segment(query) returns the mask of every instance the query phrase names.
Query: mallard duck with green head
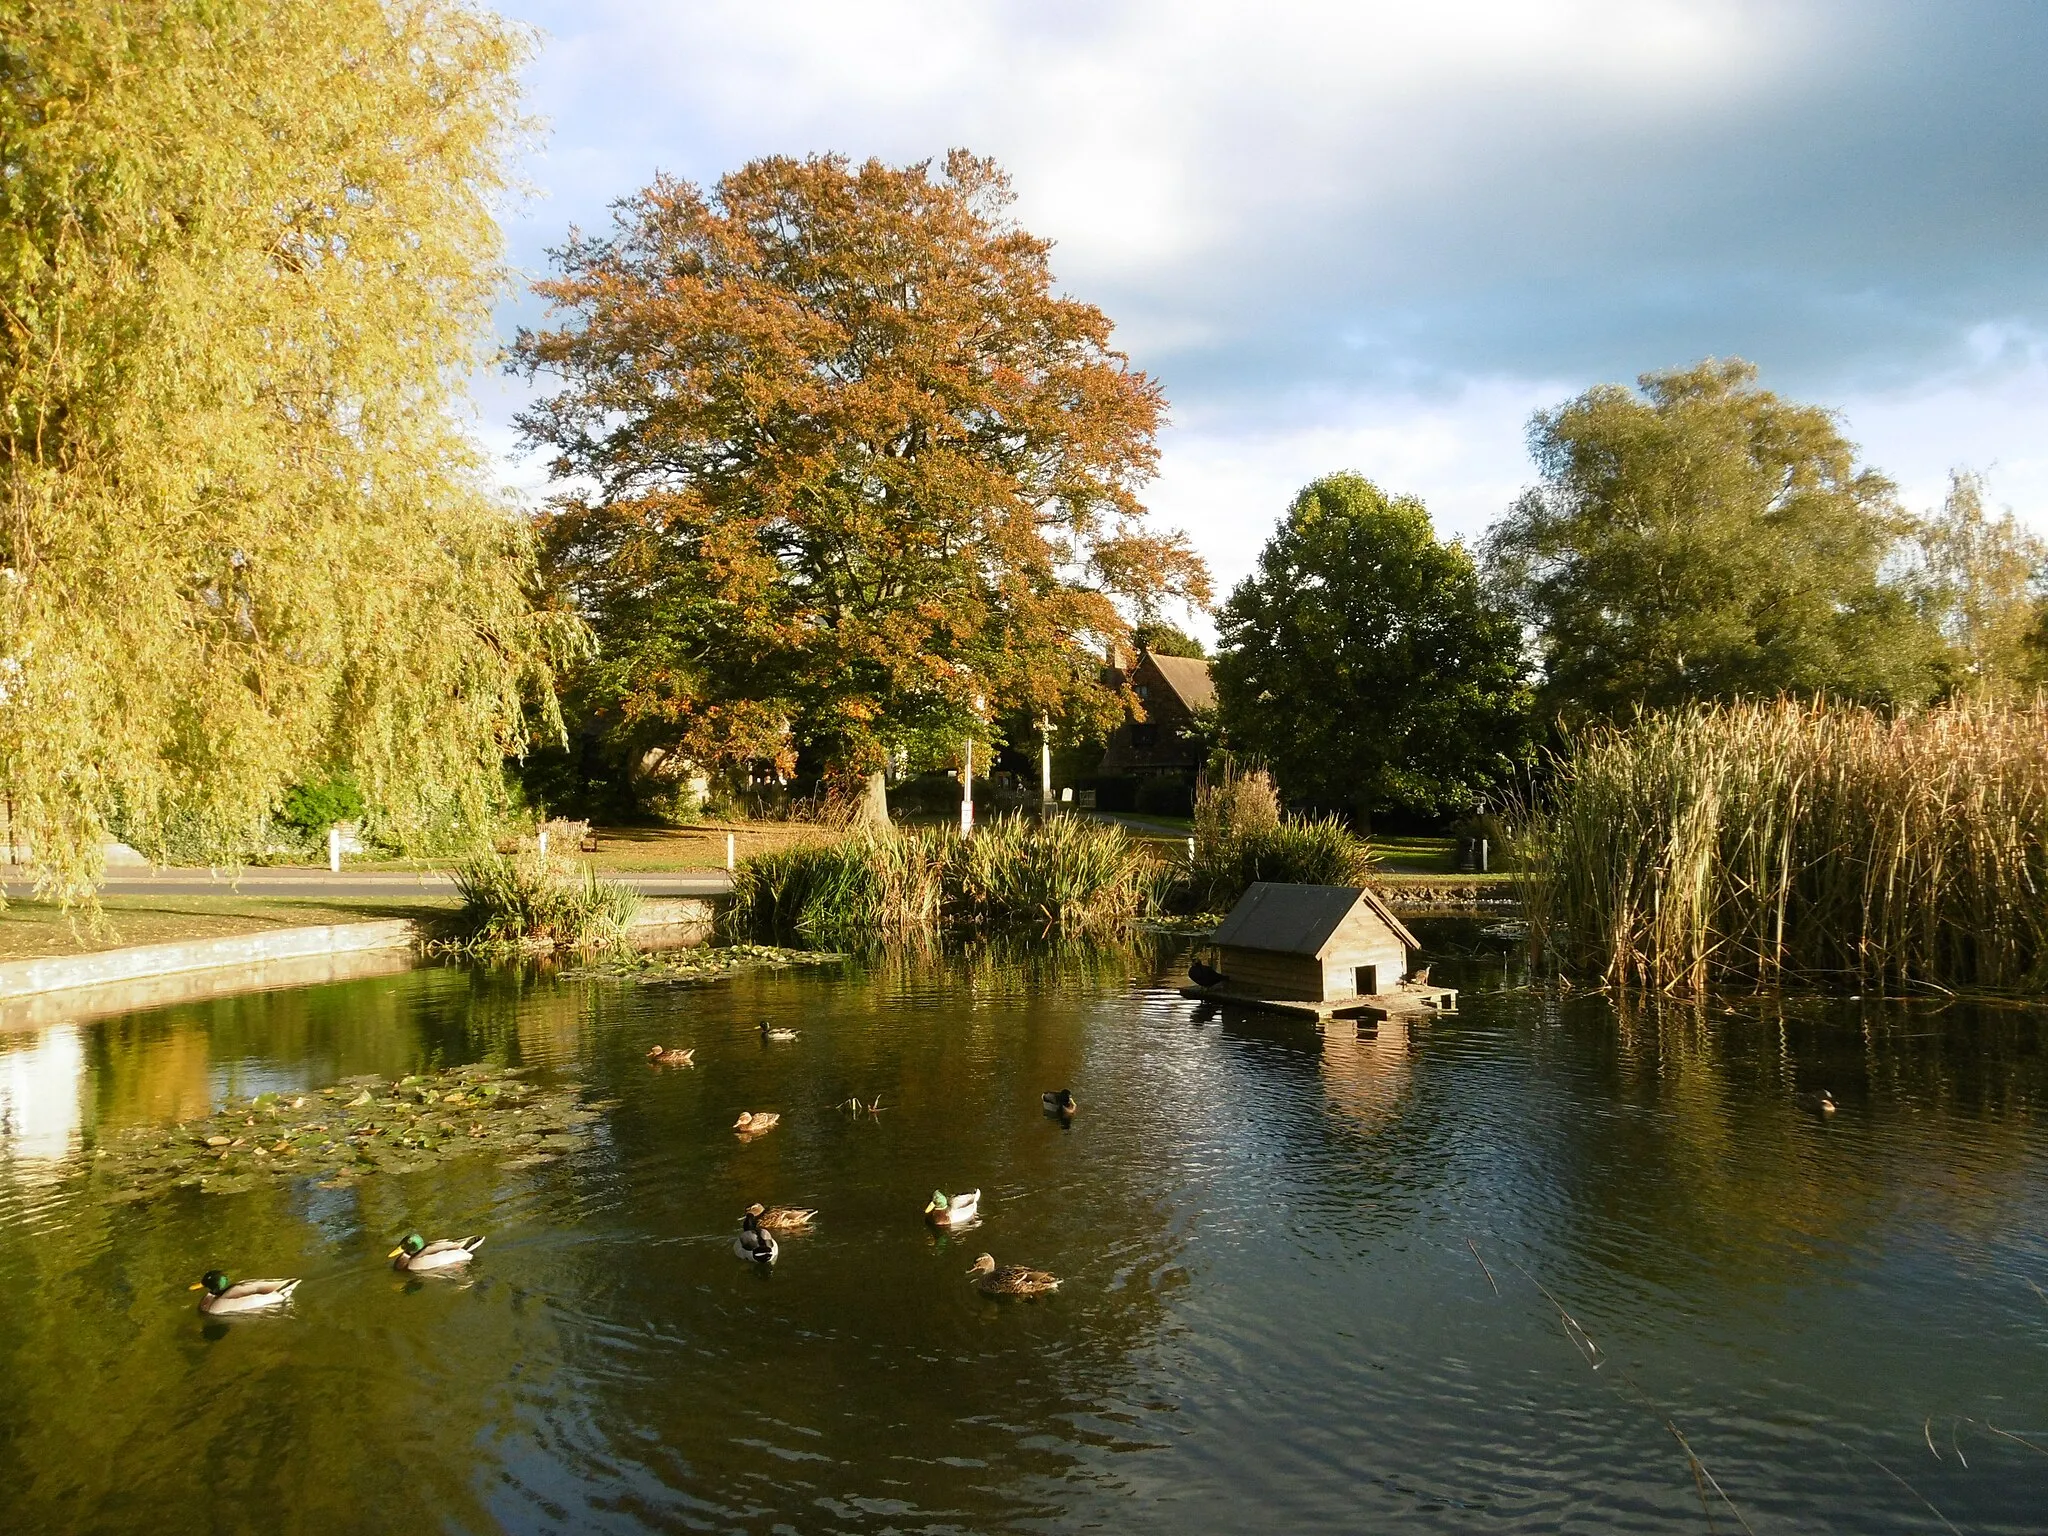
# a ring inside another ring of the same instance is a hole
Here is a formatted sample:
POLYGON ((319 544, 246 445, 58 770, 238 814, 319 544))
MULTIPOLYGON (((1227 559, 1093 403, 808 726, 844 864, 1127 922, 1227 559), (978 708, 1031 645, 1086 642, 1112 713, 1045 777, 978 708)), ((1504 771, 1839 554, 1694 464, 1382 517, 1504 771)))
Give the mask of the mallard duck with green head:
POLYGON ((198 1304, 200 1312, 210 1315, 229 1315, 275 1308, 288 1302, 300 1281, 296 1278, 272 1278, 252 1279, 231 1283, 225 1271, 210 1270, 189 1289, 206 1292, 198 1304))
POLYGON ((742 1216, 742 1229, 734 1244, 736 1255, 760 1264, 774 1264, 779 1252, 779 1247, 774 1236, 762 1227, 760 1220, 752 1209, 742 1216))
POLYGON ((942 1191, 935 1191, 924 1212, 927 1221, 937 1227, 948 1229, 966 1226, 978 1219, 978 1206, 982 1191, 977 1190, 949 1197, 942 1191))
POLYGON ((406 1272, 428 1272, 466 1265, 486 1240, 483 1236, 428 1242, 419 1232, 412 1232, 387 1256, 393 1260, 393 1269, 406 1272))

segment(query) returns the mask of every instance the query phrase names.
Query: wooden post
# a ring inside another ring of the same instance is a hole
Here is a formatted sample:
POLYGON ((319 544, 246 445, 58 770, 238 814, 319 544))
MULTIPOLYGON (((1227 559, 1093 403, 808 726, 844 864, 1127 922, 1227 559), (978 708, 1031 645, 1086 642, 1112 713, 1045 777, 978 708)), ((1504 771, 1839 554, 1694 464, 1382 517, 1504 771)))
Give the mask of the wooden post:
POLYGON ((726 835, 725 860, 725 868, 729 875, 735 871, 735 835, 729 831, 726 835))
POLYGON ((549 833, 544 825, 539 831, 537 837, 537 844, 539 857, 543 862, 547 858, 549 833))
POLYGON ((327 841, 330 872, 339 873, 341 869, 341 832, 338 824, 330 827, 327 841))

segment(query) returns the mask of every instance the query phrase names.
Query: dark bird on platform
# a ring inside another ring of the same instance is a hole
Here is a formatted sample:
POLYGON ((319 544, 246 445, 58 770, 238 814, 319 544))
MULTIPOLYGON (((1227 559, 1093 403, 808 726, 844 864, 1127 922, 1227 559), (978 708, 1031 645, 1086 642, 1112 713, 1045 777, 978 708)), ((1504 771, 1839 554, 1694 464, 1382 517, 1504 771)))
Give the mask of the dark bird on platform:
POLYGON ((1220 986, 1228 981, 1228 976, 1197 959, 1191 962, 1187 972, 1189 978, 1197 987, 1212 988, 1220 986))

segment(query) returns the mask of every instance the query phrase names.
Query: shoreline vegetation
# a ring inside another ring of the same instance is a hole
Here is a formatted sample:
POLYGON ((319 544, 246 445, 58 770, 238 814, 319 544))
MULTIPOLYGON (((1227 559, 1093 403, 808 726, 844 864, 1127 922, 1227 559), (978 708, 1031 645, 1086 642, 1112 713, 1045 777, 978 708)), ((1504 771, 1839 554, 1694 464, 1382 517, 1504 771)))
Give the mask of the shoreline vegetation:
POLYGON ((1864 707, 1790 703, 1692 707, 1585 732, 1571 742, 1542 801, 1523 815, 1517 839, 1532 952, 1539 961, 1611 984, 1693 993, 1728 984, 2040 992, 2048 987, 2048 705, 1967 701, 1891 717, 1864 707))
POLYGON ((1123 933, 1142 923, 1227 911, 1255 880, 1345 885, 1365 883, 1376 867, 1372 851, 1336 818, 1285 817, 1268 775, 1228 763, 1198 786, 1190 860, 1160 859, 1152 845, 1117 825, 1060 814, 993 817, 967 838, 950 828, 858 829, 835 841, 794 847, 748 859, 739 866, 720 926, 728 938, 820 942, 1023 931, 1064 938, 1123 933))
POLYGON ((525 847, 515 854, 480 853, 454 870, 454 883, 463 907, 452 923, 458 937, 432 947, 483 956, 495 953, 542 954, 565 950, 584 952, 624 948, 643 901, 632 887, 599 878, 594 870, 569 858, 525 847))

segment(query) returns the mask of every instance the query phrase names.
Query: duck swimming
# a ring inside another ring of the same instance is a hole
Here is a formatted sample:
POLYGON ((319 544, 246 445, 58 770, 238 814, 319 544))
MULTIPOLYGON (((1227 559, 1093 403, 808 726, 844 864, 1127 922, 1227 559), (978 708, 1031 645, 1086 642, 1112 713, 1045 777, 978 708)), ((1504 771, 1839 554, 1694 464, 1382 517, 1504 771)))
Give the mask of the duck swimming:
POLYGON ((964 1226, 976 1220, 981 1192, 978 1188, 971 1192, 949 1197, 942 1191, 935 1191, 925 1210, 926 1219, 934 1226, 948 1228, 964 1226))
POLYGON ((738 1256, 759 1264, 773 1264, 778 1256, 779 1247, 773 1235, 764 1229, 754 1211, 750 1210, 742 1216, 742 1230, 734 1243, 734 1249, 738 1256))
POLYGON ((792 1029, 775 1027, 767 1020, 763 1020, 759 1028, 764 1041, 791 1042, 799 1039, 799 1031, 792 1029))
POLYGON ((694 1048, 667 1048, 661 1045, 654 1045, 647 1053, 647 1059, 652 1063, 659 1066, 693 1066, 694 1048))
POLYGON ((206 1291, 199 1304, 199 1311, 209 1315, 227 1315, 268 1309, 287 1303, 300 1281, 296 1278, 275 1278, 253 1279, 232 1283, 223 1271, 210 1270, 189 1289, 206 1291))
POLYGON ((1020 1266, 998 1266, 990 1254, 982 1253, 968 1273, 977 1289, 988 1295, 1022 1297, 1028 1299, 1057 1290, 1061 1282, 1057 1277, 1047 1272, 1020 1266))
POLYGON ((1055 1091, 1049 1091, 1042 1094, 1042 1102, 1046 1112, 1066 1118, 1076 1113, 1078 1105, 1069 1088, 1055 1091))
POLYGON ((483 1236, 475 1236, 452 1240, 439 1240, 429 1243, 417 1231, 408 1234, 388 1256, 393 1260, 393 1269, 408 1272, 427 1272, 466 1265, 486 1240, 483 1236))
POLYGON ((750 1136, 762 1133, 771 1129, 779 1123, 780 1116, 778 1112, 746 1112, 742 1111, 732 1128, 741 1136, 750 1136))
POLYGON ((816 1209, 783 1207, 765 1208, 758 1202, 748 1208, 747 1214, 755 1217, 759 1227, 770 1232, 798 1232, 809 1231, 818 1213, 816 1209))

